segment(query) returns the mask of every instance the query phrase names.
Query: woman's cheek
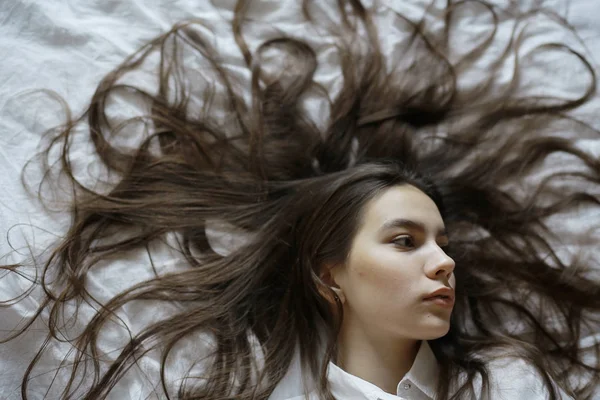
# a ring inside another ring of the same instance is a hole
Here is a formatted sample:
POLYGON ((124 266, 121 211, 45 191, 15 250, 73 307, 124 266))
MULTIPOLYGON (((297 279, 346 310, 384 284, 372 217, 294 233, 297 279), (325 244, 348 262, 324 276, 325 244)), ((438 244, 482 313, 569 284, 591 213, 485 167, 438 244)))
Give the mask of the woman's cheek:
POLYGON ((361 264, 364 267, 357 270, 359 278, 365 282, 371 283, 378 292, 383 296, 392 296, 397 299, 403 297, 408 289, 414 284, 415 277, 412 277, 411 271, 408 265, 408 260, 396 251, 389 251, 389 249, 385 249, 377 252, 370 252, 368 257, 363 258, 361 264))

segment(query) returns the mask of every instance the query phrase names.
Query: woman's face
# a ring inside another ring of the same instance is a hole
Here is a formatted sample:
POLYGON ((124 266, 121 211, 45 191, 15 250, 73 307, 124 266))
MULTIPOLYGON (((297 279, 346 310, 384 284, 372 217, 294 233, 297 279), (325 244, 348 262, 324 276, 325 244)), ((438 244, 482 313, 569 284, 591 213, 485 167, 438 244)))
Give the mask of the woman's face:
POLYGON ((439 300, 423 300, 442 287, 454 290, 455 280, 453 272, 456 263, 442 250, 448 243, 442 218, 436 205, 427 195, 409 184, 390 188, 367 203, 360 226, 354 239, 349 256, 345 264, 336 266, 330 270, 331 276, 344 294, 344 323, 350 321, 364 330, 401 338, 428 340, 443 336, 448 332, 453 303, 439 300))

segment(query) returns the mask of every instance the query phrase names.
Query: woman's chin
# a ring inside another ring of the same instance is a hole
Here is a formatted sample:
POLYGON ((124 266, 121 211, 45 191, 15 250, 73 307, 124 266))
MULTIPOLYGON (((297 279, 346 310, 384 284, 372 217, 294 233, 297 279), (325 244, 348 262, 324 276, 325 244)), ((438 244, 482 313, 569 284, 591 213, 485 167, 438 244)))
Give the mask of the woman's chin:
POLYGON ((427 327, 423 327, 421 339, 426 340, 432 340, 440 338, 444 336, 449 332, 450 326, 449 321, 439 320, 434 323, 430 323, 427 327))

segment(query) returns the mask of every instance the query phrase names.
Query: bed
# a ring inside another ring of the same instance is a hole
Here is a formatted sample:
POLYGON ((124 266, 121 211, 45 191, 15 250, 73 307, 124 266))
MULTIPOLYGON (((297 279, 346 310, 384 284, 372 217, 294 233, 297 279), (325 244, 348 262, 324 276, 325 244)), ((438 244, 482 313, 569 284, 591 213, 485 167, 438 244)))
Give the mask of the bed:
MULTIPOLYGON (((4 54, 0 68, 0 265, 30 260, 32 256, 43 258, 43 251, 66 231, 70 219, 65 190, 59 187, 45 193, 46 205, 41 204, 35 193, 43 173, 34 162, 21 174, 27 162, 35 156, 45 130, 64 121, 65 111, 55 94, 67 100, 74 115, 83 110, 101 78, 148 40, 166 31, 176 22, 191 18, 201 19, 229 69, 236 70, 242 67, 241 55, 231 35, 229 25, 235 5, 235 0, 62 0, 3 0, 0 4, 0 54, 4 54)), ((545 19, 534 26, 533 42, 567 41, 586 54, 598 72, 600 49, 600 5, 597 0, 555 1, 544 3, 575 28, 583 43, 545 19)), ((311 31, 298 18, 299 0, 256 0, 251 11, 252 17, 268 24, 250 24, 245 32, 251 47, 276 31, 299 36, 313 44, 328 43, 328 35, 311 31)), ((36 323, 28 333, 7 344, 0 344, 0 399, 9 400, 20 398, 21 377, 45 335, 43 323, 36 323)), ((100 299, 107 299, 132 284, 151 276, 147 255, 141 252, 118 260, 106 260, 91 272, 88 283, 100 299)), ((163 398, 157 381, 159 362, 157 354, 149 353, 111 393, 112 399, 163 398)), ((589 254, 598 253, 597 244, 600 237, 600 216, 583 209, 555 220, 556 232, 572 236, 574 248, 567 244, 560 249, 565 254, 574 249, 586 248, 589 254)), ((55 390, 46 393, 45 389, 54 377, 54 369, 68 347, 57 345, 42 362, 29 389, 31 399, 56 398, 55 390)), ((34 291, 32 295, 9 307, 0 307, 0 333, 5 337, 35 311, 39 299, 34 291)), ((483 6, 474 5, 464 7, 464 21, 454 45, 458 49, 469 44, 469 35, 486 32, 491 21, 483 6)), ((168 307, 148 310, 147 305, 133 304, 122 311, 120 316, 133 332, 168 311, 168 307)), ((205 345, 200 339, 187 343, 178 350, 177 362, 170 364, 168 377, 174 384, 205 345)), ((29 286, 28 280, 15 274, 3 273, 0 277, 0 300, 5 301, 16 296, 29 286)), ((371 6, 382 7, 386 4, 412 18, 420 19, 430 2, 419 0, 404 1, 382 0, 371 6)), ((154 262, 159 270, 182 268, 181 259, 171 251, 168 240, 154 249, 154 262)), ((89 146, 83 141, 76 144, 75 159, 83 178, 98 174, 89 146)), ((116 323, 102 338, 101 346, 107 355, 113 354, 128 337, 128 332, 116 323)), ((332 91, 338 78, 334 59, 323 54, 316 79, 332 91)), ((577 112, 577 116, 600 130, 600 94, 577 112)), ((211 234, 212 244, 219 251, 225 251, 239 239, 216 226, 211 234)), ((384 49, 394 56, 393 36, 398 28, 390 21, 378 25, 389 42, 384 41, 384 49)), ((576 140, 581 147, 600 158, 600 137, 587 136, 576 140)), ((516 2, 493 0, 498 6, 532 8, 539 2, 522 0, 516 2)), ((510 18, 505 17, 496 37, 499 42, 508 39, 510 18)), ((558 72, 570 68, 570 64, 548 58, 547 65, 558 72)), ((324 16, 333 13, 335 1, 324 1, 319 7, 324 16)), ((152 85, 152 80, 142 74, 131 78, 143 85, 152 85)), ((115 104, 117 114, 127 115, 129 108, 115 104)), ((313 105, 316 118, 323 118, 320 107, 313 105)), ((572 70, 572 87, 577 85, 577 70, 572 70)), ((58 373, 55 385, 59 388, 65 376, 58 373)), ((436 15, 433 11, 429 17, 434 27, 436 15)), ((510 78, 510 69, 507 64, 506 81, 510 78)), ((543 75, 534 81, 543 84, 543 75)), ((593 334, 583 339, 591 342, 593 334)), ((549 170, 556 165, 543 165, 549 170)))

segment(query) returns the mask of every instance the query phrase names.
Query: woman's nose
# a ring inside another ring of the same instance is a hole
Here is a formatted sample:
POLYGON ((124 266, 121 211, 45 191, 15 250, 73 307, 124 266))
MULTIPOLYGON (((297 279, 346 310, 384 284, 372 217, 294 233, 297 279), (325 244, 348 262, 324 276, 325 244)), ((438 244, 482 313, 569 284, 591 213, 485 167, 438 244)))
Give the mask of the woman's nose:
POLYGON ((431 256, 428 269, 428 275, 433 279, 443 276, 449 277, 454 270, 455 266, 455 261, 449 256, 445 253, 443 249, 436 245, 431 256))

